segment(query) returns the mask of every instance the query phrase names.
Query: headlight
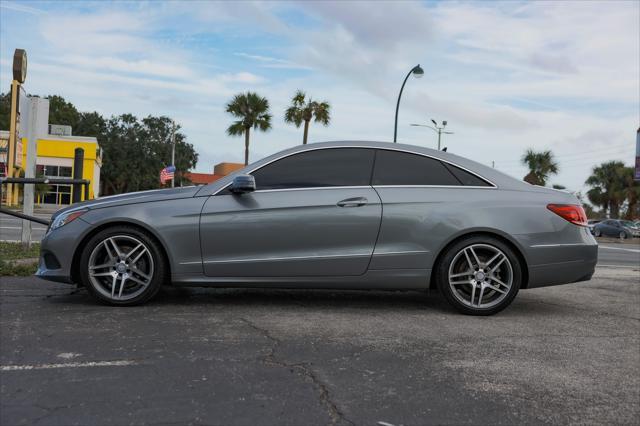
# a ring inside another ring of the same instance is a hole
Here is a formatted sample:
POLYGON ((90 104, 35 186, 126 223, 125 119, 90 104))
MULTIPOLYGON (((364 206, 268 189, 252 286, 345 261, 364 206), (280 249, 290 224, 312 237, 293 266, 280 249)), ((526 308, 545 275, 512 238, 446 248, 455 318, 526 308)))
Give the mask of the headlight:
POLYGON ((64 213, 61 214, 54 219, 49 228, 49 232, 61 227, 73 221, 88 211, 88 209, 83 209, 81 210, 76 210, 64 213))

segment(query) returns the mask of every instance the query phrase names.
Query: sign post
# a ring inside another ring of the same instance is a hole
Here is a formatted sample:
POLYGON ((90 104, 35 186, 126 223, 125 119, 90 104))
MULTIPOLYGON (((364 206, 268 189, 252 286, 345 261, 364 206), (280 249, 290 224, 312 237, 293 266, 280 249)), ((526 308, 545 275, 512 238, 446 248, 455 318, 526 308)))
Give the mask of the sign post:
MULTIPOLYGON (((13 177, 22 165, 22 143, 20 137, 19 125, 20 103, 20 89, 26 78, 27 64, 27 58, 26 51, 22 49, 16 49, 14 53, 13 62, 13 80, 11 84, 11 106, 9 136, 9 140, 6 157, 7 161, 6 166, 6 173, 7 177, 13 177)), ((17 202, 17 188, 10 184, 7 187, 6 199, 8 207, 17 202)))
POLYGON ((636 142, 636 150, 635 163, 635 167, 634 180, 639 181, 640 181, 640 129, 639 127, 637 131, 636 142))

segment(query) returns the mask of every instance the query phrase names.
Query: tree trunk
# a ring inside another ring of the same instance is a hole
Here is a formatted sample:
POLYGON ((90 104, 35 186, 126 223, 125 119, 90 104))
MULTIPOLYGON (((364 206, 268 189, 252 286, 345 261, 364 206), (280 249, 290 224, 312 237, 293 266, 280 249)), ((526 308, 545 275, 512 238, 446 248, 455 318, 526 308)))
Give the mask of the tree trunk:
POLYGON ((245 131, 245 166, 248 165, 249 159, 249 146, 250 132, 250 128, 246 128, 245 131))
POLYGON ((618 219, 619 217, 619 205, 616 200, 611 200, 610 203, 610 209, 609 207, 610 216, 611 218, 618 219))
POLYGON ((307 144, 308 134, 309 124, 309 120, 305 120, 304 128, 303 141, 303 145, 307 144))

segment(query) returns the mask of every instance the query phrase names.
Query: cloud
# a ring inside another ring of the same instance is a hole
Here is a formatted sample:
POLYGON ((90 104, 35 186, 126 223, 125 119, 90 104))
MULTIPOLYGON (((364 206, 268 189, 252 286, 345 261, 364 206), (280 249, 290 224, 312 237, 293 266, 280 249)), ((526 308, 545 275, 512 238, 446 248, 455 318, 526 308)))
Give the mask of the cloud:
POLYGON ((240 52, 236 52, 235 55, 241 57, 249 59, 256 61, 260 63, 262 67, 271 68, 296 69, 307 70, 311 70, 312 68, 308 66, 301 65, 291 61, 273 57, 261 55, 257 55, 240 52))
POLYGON ((34 7, 7 1, 3 1, 0 5, 0 9, 5 9, 25 13, 35 15, 39 15, 46 14, 46 11, 34 7))

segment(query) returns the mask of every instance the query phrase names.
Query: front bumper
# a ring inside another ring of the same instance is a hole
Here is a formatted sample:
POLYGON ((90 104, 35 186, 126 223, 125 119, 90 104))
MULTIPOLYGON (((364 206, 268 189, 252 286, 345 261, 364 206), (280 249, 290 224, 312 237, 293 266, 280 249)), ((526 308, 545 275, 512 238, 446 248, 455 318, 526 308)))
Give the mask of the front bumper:
POLYGON ((79 218, 51 232, 47 233, 41 242, 40 256, 39 260, 38 269, 35 275, 40 278, 51 281, 73 284, 73 275, 72 271, 74 255, 79 244, 91 229, 91 225, 79 218))

